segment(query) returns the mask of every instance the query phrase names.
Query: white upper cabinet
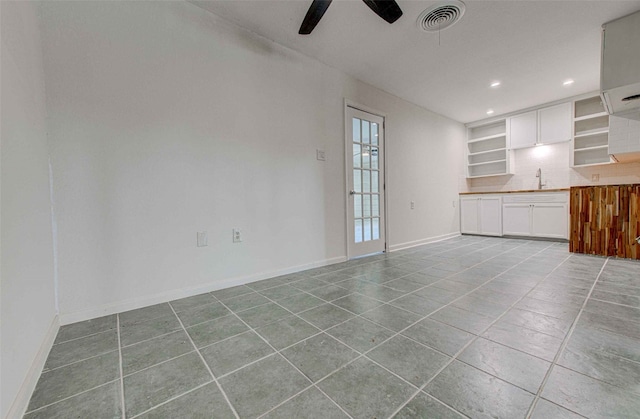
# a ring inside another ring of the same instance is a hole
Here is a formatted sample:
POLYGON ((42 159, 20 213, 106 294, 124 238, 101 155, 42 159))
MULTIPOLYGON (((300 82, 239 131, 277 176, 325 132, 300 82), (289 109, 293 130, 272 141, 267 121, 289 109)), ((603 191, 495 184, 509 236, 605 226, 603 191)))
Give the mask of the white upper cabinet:
POLYGON ((539 128, 538 143, 543 144, 550 144, 570 141, 572 136, 572 104, 568 102, 538 110, 538 120, 539 128))
POLYGON ((568 102, 520 114, 509 118, 510 149, 515 149, 532 147, 538 144, 549 144, 570 141, 572 133, 572 110, 571 103, 568 102))
POLYGON ((531 147, 535 146, 537 139, 537 110, 514 116, 510 118, 510 132, 509 130, 510 138, 510 149, 517 149, 531 147))

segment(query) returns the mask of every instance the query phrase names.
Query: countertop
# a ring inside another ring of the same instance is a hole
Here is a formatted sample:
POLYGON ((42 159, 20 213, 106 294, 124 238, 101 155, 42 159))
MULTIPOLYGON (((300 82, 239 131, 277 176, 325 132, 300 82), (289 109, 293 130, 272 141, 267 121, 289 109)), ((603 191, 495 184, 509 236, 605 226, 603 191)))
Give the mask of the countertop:
POLYGON ((568 188, 556 188, 558 189, 525 190, 498 191, 474 192, 460 192, 459 195, 464 195, 485 194, 501 194, 524 193, 535 193, 558 192, 568 192, 571 190, 568 188))

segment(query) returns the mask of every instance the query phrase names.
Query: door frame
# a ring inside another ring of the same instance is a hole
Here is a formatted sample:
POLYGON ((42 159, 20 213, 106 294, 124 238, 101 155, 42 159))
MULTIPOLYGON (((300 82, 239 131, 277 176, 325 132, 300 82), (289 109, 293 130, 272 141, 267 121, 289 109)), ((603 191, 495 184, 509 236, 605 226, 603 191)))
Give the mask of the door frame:
POLYGON ((346 234, 345 241, 345 252, 347 261, 351 259, 349 252, 349 245, 350 241, 353 237, 353 233, 349 228, 349 218, 350 214, 349 207, 349 193, 351 186, 348 181, 349 177, 347 171, 349 165, 349 161, 352 157, 347 151, 347 144, 349 136, 348 130, 351 126, 348 122, 348 107, 371 114, 376 116, 382 118, 383 122, 382 128, 384 133, 384 138, 383 151, 384 155, 383 160, 383 174, 382 181, 384 216, 383 225, 383 229, 385 237, 384 242, 384 253, 389 253, 389 222, 387 221, 389 216, 386 184, 387 182, 387 146, 386 115, 385 113, 362 104, 345 98, 343 108, 344 140, 343 144, 344 160, 344 177, 343 182, 344 186, 343 195, 345 198, 345 230, 346 234))

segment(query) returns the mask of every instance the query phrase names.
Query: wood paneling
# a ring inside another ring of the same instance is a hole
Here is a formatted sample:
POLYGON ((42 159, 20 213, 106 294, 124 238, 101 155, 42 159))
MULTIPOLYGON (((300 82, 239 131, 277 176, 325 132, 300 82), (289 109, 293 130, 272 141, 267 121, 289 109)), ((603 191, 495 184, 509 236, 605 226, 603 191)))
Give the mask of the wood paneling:
POLYGON ((570 188, 570 252, 626 258, 640 259, 640 245, 635 240, 640 234, 640 184, 633 185, 622 185, 575 187, 570 188))

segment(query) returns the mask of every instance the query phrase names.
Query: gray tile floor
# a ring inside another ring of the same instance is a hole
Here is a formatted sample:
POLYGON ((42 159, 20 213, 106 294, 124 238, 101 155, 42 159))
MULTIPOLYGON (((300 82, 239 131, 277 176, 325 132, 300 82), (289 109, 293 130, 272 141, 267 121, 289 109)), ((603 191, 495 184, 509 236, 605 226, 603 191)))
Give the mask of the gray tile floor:
POLYGON ((568 254, 567 244, 466 236, 386 255, 377 255, 61 327, 24 418, 342 418, 377 418, 488 417, 513 418, 640 417, 640 262, 568 254))

